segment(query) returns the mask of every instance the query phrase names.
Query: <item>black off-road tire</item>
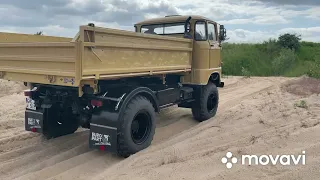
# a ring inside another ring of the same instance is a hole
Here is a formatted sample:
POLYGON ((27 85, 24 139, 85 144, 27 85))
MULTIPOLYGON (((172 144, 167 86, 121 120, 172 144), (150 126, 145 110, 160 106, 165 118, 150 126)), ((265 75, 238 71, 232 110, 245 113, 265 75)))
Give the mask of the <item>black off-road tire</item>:
POLYGON ((46 116, 44 124, 43 134, 46 139, 56 138, 62 136, 74 133, 78 128, 79 126, 79 118, 72 114, 72 108, 61 109, 58 104, 56 104, 46 111, 45 116, 46 116))
POLYGON ((129 102, 126 108, 120 121, 121 125, 119 130, 118 139, 118 155, 126 158, 135 153, 149 147, 153 139, 155 132, 156 125, 155 120, 156 119, 155 110, 151 102, 146 98, 142 96, 136 96, 129 102), (138 122, 141 122, 137 124, 139 128, 135 133, 133 126, 138 127, 134 125, 138 122), (139 142, 136 137, 140 137, 139 134, 140 130, 143 135, 145 136, 141 135, 141 139, 139 142), (145 124, 145 129, 143 124, 145 124))
POLYGON ((198 87, 195 92, 196 94, 196 99, 192 106, 192 112, 193 116, 197 121, 202 122, 208 120, 216 115, 218 107, 219 101, 219 97, 218 90, 215 84, 211 83, 206 84, 208 85, 202 87, 198 87))

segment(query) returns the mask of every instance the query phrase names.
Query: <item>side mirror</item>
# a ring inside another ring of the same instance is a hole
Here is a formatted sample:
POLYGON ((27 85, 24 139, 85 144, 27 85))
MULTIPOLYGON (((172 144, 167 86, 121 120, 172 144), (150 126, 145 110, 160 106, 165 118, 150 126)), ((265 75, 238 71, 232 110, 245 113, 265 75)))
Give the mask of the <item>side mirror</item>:
POLYGON ((223 26, 225 25, 220 25, 220 29, 219 36, 220 42, 225 41, 227 36, 225 27, 223 26))
POLYGON ((191 16, 189 17, 188 18, 185 22, 184 29, 185 27, 185 33, 189 33, 191 28, 190 25, 191 16))
POLYGON ((185 30, 184 34, 184 38, 192 39, 192 35, 190 34, 191 28, 190 19, 191 21, 191 15, 186 21, 184 26, 185 30))

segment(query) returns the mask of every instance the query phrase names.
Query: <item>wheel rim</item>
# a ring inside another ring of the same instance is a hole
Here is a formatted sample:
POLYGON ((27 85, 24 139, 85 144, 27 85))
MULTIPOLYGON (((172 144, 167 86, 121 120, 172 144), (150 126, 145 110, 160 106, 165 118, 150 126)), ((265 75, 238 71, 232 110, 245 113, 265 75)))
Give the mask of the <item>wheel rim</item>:
POLYGON ((215 110, 217 103, 217 99, 214 94, 210 94, 207 101, 207 109, 209 113, 215 112, 213 111, 215 110))
POLYGON ((148 112, 144 111, 139 111, 141 112, 137 113, 131 125, 131 135, 133 142, 137 144, 141 144, 144 143, 149 136, 151 127, 151 117, 148 112))

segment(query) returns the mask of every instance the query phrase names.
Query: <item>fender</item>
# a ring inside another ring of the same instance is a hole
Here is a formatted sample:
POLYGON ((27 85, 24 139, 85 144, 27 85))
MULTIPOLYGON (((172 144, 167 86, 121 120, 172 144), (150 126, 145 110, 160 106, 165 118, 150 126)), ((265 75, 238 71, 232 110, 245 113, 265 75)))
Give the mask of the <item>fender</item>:
POLYGON ((154 91, 153 91, 149 88, 145 87, 127 86, 123 86, 120 88, 113 88, 108 91, 101 93, 97 96, 96 96, 91 99, 96 99, 104 101, 104 102, 109 101, 108 104, 110 106, 104 107, 102 108, 111 112, 117 112, 121 114, 124 110, 124 109, 132 98, 138 95, 142 95, 148 98, 154 106, 156 112, 159 112, 160 108, 159 107, 159 103, 154 91))
POLYGON ((133 97, 137 96, 138 95, 142 95, 148 98, 154 106, 156 112, 159 112, 160 108, 159 107, 159 103, 154 91, 146 87, 137 87, 133 89, 128 93, 126 93, 124 97, 122 102, 120 102, 120 115, 124 110, 124 109, 133 97))

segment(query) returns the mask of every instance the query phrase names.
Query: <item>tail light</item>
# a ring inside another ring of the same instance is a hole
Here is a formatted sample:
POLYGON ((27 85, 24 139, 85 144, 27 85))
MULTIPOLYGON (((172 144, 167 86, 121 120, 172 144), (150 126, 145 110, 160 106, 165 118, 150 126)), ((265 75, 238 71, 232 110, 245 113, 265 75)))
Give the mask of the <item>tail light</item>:
POLYGON ((33 93, 35 93, 36 92, 38 88, 36 87, 32 88, 34 89, 29 90, 25 90, 24 93, 25 96, 32 97, 33 93))
POLYGON ((91 104, 92 106, 101 107, 103 104, 103 102, 99 100, 91 100, 91 104))
POLYGON ((105 151, 105 146, 102 145, 98 148, 102 151, 105 151))
POLYGON ((24 93, 25 96, 31 97, 32 95, 32 91, 30 90, 25 90, 24 93))

